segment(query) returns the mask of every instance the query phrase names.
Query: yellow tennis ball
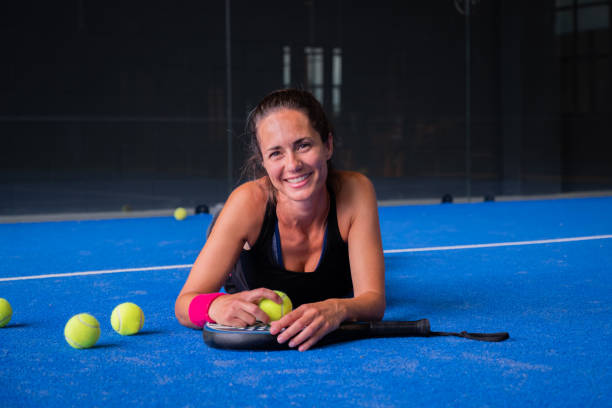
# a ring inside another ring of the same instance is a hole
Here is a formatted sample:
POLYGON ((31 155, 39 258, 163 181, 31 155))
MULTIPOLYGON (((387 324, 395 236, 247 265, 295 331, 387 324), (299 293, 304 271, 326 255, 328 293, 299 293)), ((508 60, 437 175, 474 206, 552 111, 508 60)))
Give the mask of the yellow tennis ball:
POLYGON ((180 221, 185 219, 186 217, 187 219, 187 212, 184 207, 179 207, 175 209, 174 213, 174 217, 175 219, 180 221))
POLYGON ((82 349, 91 347, 97 342, 100 336, 100 327, 96 318, 88 313, 82 313, 74 316, 68 320, 64 330, 64 336, 69 345, 77 349, 82 349))
POLYGON ((12 309, 10 304, 6 299, 2 298, 0 298, 0 327, 3 327, 7 325, 10 321, 12 317, 12 309))
POLYGON ((132 208, 130 204, 124 204, 123 206, 122 204, 121 211, 124 212, 131 212, 132 210, 132 208))
POLYGON ((275 321, 281 319, 285 315, 292 311, 292 303, 288 296, 284 293, 275 289, 275 292, 282 298, 283 302, 281 305, 271 300, 266 298, 262 299, 259 303, 259 307, 269 316, 271 321, 275 321))
POLYGON ((116 332, 122 335, 131 335, 136 333, 142 329, 144 322, 144 314, 139 306, 131 302, 127 302, 119 305, 114 309, 111 315, 111 325, 116 332))

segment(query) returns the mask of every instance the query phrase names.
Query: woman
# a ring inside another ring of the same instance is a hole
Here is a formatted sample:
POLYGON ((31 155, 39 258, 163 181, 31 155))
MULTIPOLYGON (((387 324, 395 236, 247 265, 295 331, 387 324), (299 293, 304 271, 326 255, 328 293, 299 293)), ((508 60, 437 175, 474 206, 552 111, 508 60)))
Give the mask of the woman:
POLYGON ((250 114, 247 123, 247 135, 251 138, 252 156, 250 161, 258 176, 235 189, 226 202, 176 301, 175 312, 180 323, 189 327, 202 327, 206 321, 241 327, 260 321, 268 323, 270 318, 256 305, 264 297, 282 304, 281 298, 272 290, 280 290, 288 294, 294 304, 294 310, 277 321, 271 323, 271 333, 276 335, 279 342, 305 351, 345 320, 381 320, 385 309, 384 263, 375 193, 371 182, 363 175, 352 172, 331 170, 330 163, 333 151, 333 131, 320 104, 309 92, 297 90, 280 90, 266 96, 250 114), (229 294, 217 293, 224 283, 229 294))

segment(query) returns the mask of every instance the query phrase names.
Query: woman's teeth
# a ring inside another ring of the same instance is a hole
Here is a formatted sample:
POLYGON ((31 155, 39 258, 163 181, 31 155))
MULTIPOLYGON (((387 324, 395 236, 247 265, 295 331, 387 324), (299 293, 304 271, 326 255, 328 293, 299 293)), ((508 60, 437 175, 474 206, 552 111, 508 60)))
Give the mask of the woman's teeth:
POLYGON ((302 176, 286 180, 290 183, 298 183, 304 180, 308 177, 308 174, 302 176))

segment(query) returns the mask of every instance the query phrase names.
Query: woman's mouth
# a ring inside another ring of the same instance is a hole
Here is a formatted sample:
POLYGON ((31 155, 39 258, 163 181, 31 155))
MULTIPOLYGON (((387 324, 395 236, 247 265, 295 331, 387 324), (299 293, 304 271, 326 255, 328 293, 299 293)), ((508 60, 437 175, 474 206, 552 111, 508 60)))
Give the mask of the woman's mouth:
POLYGON ((296 177, 290 178, 286 178, 285 180, 294 187, 300 187, 307 182, 307 180, 310 176, 313 173, 308 173, 296 177))

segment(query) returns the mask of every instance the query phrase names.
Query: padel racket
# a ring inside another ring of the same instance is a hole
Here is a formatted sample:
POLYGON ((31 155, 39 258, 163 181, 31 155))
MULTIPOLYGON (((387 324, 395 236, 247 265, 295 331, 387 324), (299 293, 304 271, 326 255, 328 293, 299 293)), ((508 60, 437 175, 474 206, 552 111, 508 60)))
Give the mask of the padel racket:
MULTIPOLYGON (((510 335, 506 332, 495 333, 439 332, 432 332, 427 318, 415 321, 343 322, 338 329, 329 333, 318 342, 316 346, 320 346, 340 342, 369 338, 392 337, 420 337, 453 336, 482 341, 495 342, 506 340, 510 335)), ((275 350, 290 349, 286 343, 279 344, 275 335, 270 334, 269 325, 261 324, 240 328, 208 323, 203 327, 203 337, 206 344, 211 347, 223 349, 248 350, 275 350)))

